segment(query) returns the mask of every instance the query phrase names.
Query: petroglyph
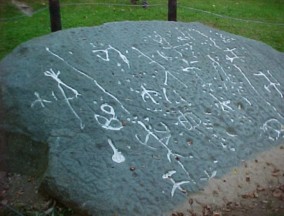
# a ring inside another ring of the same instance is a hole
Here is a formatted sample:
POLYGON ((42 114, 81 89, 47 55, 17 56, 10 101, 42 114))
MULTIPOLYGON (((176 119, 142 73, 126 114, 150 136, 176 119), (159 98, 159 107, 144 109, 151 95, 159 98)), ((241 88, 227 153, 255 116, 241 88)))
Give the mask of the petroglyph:
POLYGON ((112 160, 117 163, 121 163, 125 161, 125 158, 121 152, 119 151, 118 150, 114 145, 111 140, 112 139, 108 139, 108 142, 111 147, 113 151, 112 160))
POLYGON ((51 103, 51 101, 47 100, 41 98, 38 92, 34 92, 34 96, 35 95, 37 99, 35 101, 31 103, 31 105, 32 109, 35 105, 35 104, 39 103, 43 109, 44 107, 45 109, 45 103, 51 103))
POLYGON ((176 190, 177 189, 179 189, 181 192, 186 193, 186 189, 185 191, 181 186, 181 185, 190 183, 190 181, 183 181, 177 182, 172 178, 172 174, 173 176, 176 172, 177 171, 173 170, 168 172, 162 176, 163 179, 167 179, 171 181, 173 185, 171 192, 171 196, 173 197, 176 190))
POLYGON ((79 120, 80 126, 81 129, 85 129, 83 128, 85 127, 81 118, 77 113, 71 104, 70 101, 71 100, 78 98, 79 94, 80 95, 78 91, 75 89, 66 84, 59 78, 60 72, 59 70, 56 74, 53 70, 54 69, 51 69, 45 72, 44 73, 45 76, 50 77, 57 82, 57 86, 59 89, 63 97, 69 108, 78 120, 79 120), (63 88, 64 87, 68 90, 72 92, 75 95, 72 97, 68 97, 63 88))
POLYGON ((267 133, 269 138, 270 139, 274 141, 278 140, 280 138, 281 134, 283 131, 283 125, 278 121, 280 120, 274 119, 270 119, 266 121, 261 128, 264 132, 265 133, 267 133))
POLYGON ((265 90, 269 92, 269 93, 271 92, 270 88, 272 88, 279 94, 282 99, 283 97, 283 95, 280 89, 278 88, 281 86, 279 82, 272 76, 269 70, 267 70, 267 72, 268 76, 264 73, 260 71, 259 72, 254 74, 256 76, 264 77, 267 81, 268 82, 270 83, 266 85, 264 85, 265 90), (272 78, 270 79, 268 78, 269 75, 272 78), (275 81, 272 81, 273 80, 275 81))
MULTIPOLYGON (((63 77, 59 70, 56 74, 52 68, 48 69, 44 72, 45 77, 51 78, 57 85, 59 92, 54 89, 50 89, 52 100, 43 99, 39 94, 40 90, 35 91, 36 100, 31 102, 31 107, 39 106, 43 108, 60 102, 63 98, 68 108, 79 122, 82 130, 86 127, 83 122, 87 121, 109 133, 120 133, 133 140, 133 144, 127 144, 129 152, 134 145, 142 145, 145 150, 154 153, 159 152, 165 161, 176 170, 164 172, 163 179, 168 179, 172 185, 170 196, 174 197, 176 191, 185 192, 191 187, 198 185, 200 181, 206 181, 217 176, 216 164, 222 163, 222 158, 212 157, 211 165, 193 179, 191 161, 198 162, 198 156, 193 146, 203 145, 217 148, 235 157, 241 150, 240 141, 243 137, 250 138, 252 134, 257 134, 257 139, 264 138, 271 141, 277 141, 284 136, 282 106, 271 100, 270 95, 283 99, 283 87, 277 79, 272 69, 257 70, 247 73, 243 65, 246 61, 244 48, 240 48, 233 42, 237 39, 213 31, 203 32, 194 28, 177 28, 164 34, 154 30, 151 35, 143 35, 143 43, 150 44, 151 49, 134 43, 129 43, 126 47, 122 48, 109 42, 85 42, 88 49, 84 50, 96 63, 92 67, 78 66, 73 62, 77 54, 75 50, 66 50, 65 55, 47 47, 45 49, 57 62, 60 67, 67 66, 69 73, 77 75, 88 86, 94 87, 95 94, 84 95, 82 90, 84 86, 75 85, 76 89, 63 81, 63 77), (257 124, 255 129, 251 128, 258 113, 262 108, 257 105, 257 101, 263 101, 267 106, 264 111, 269 113, 269 118, 262 119, 261 123, 257 124), (85 113, 93 117, 80 117, 81 107, 85 113), (125 132, 130 126, 134 132, 130 135, 125 132), (193 137, 194 144, 189 144, 187 137, 193 137), (105 71, 101 71, 100 63, 104 65, 105 71), (178 182, 172 178, 175 173, 178 178, 178 182), (108 69, 108 65, 114 65, 113 69, 108 69), (88 104, 87 108, 83 108, 83 104, 88 104), (140 110, 147 114, 140 115, 140 110), (202 47, 202 53, 197 47, 202 47), (259 87, 258 83, 264 84, 259 87)), ((107 138, 108 142, 113 151, 112 160, 116 163, 124 162, 125 158, 112 142, 113 138, 107 138)))
POLYGON ((189 131, 194 129, 200 125, 201 124, 201 120, 193 113, 189 112, 190 113, 183 113, 180 111, 179 110, 180 116, 179 115, 178 120, 183 127, 189 131))
POLYGON ((151 90, 147 90, 142 84, 141 86, 142 90, 141 95, 144 102, 146 102, 146 99, 150 99, 154 104, 159 104, 154 98, 154 97, 158 97, 159 95, 160 94, 156 91, 151 90))
MULTIPOLYGON (((109 44, 108 48, 101 50, 94 50, 91 52, 95 53, 99 53, 101 52, 105 55, 103 56, 99 54, 95 55, 104 61, 110 61, 109 55, 109 51, 111 51, 111 50, 116 52, 124 63, 127 64, 128 68, 130 68, 130 64, 128 58, 124 55, 118 50, 110 45, 109 44)), ((94 47, 95 48, 94 44, 93 43, 89 43, 94 47)))
POLYGON ((108 130, 120 130, 123 128, 122 124, 117 118, 114 111, 113 107, 107 104, 103 104, 102 106, 101 104, 101 110, 106 114, 110 116, 109 118, 96 114, 94 116, 99 125, 104 128, 108 130))

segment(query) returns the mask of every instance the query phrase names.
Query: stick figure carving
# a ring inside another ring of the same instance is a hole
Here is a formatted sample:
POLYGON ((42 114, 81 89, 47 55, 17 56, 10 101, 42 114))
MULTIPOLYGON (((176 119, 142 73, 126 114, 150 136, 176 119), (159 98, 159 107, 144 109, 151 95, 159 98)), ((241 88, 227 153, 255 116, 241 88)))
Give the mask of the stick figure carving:
POLYGON ((101 106, 101 110, 105 113, 111 116, 109 119, 103 116, 95 114, 94 116, 96 120, 99 124, 99 125, 108 130, 120 130, 123 128, 122 124, 117 118, 114 111, 113 107, 107 104, 102 104, 101 106))

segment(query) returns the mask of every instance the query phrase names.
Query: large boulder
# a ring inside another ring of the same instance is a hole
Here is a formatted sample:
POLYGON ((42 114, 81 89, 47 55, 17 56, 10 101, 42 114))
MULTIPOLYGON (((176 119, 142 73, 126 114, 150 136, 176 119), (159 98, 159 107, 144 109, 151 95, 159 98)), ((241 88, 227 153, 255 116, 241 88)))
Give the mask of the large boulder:
POLYGON ((188 194, 200 190, 210 178, 219 177, 242 160, 282 142, 284 135, 284 75, 284 54, 277 51, 262 43, 217 30, 198 23, 162 22, 129 22, 111 23, 96 27, 65 30, 32 40, 19 46, 0 63, 2 134, 14 134, 18 138, 8 140, 5 150, 15 146, 22 151, 10 152, 13 156, 6 155, 5 163, 9 165, 9 158, 13 158, 15 170, 21 170, 21 164, 29 163, 33 170, 41 169, 45 170, 42 187, 47 193, 64 203, 92 215, 165 215, 173 208, 186 200, 188 194), (29 155, 30 150, 26 143, 35 150, 33 155, 22 160, 23 155, 29 155), (34 166, 33 159, 40 161, 41 165, 34 166), (48 164, 44 159, 48 153, 48 164))

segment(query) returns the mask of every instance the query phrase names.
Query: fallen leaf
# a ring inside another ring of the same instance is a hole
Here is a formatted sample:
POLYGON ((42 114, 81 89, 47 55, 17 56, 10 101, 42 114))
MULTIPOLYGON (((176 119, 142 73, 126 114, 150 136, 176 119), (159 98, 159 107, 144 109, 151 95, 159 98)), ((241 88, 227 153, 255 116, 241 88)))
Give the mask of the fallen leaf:
POLYGON ((282 186, 279 186, 279 188, 283 193, 284 191, 284 185, 280 185, 282 186))
POLYGON ((56 204, 56 202, 54 199, 53 204, 49 209, 48 209, 43 213, 46 215, 47 215, 53 212, 55 208, 56 204))
POLYGON ((6 199, 5 199, 1 201, 1 204, 5 206, 8 204, 8 200, 6 199))
POLYGON ((256 190, 259 192, 265 191, 265 188, 264 188, 259 185, 258 185, 256 190))
POLYGON ((197 214, 192 210, 189 209, 187 210, 190 214, 190 216, 197 216, 197 214))
POLYGON ((230 202, 227 202, 229 203, 226 203, 227 208, 228 207, 232 205, 234 203, 230 202))
POLYGON ((212 215, 211 207, 209 205, 205 205, 207 206, 204 206, 202 212, 202 216, 207 216, 212 215))
POLYGON ((228 208, 223 208, 223 211, 228 212, 230 212, 232 210, 228 208))
POLYGON ((53 202, 52 198, 51 200, 50 198, 49 200, 43 203, 42 206, 43 209, 48 209, 49 207, 53 202))
POLYGON ((216 196, 217 195, 219 194, 218 191, 214 190, 213 190, 212 194, 216 196))
POLYGON ((275 168, 274 169, 272 172, 272 176, 277 177, 279 177, 281 174, 279 169, 275 168))
POLYGON ((18 197, 23 195, 24 194, 24 190, 22 189, 20 189, 20 190, 16 192, 17 196, 18 197))
POLYGON ((258 193, 256 192, 252 192, 245 194, 241 195, 241 197, 245 199, 252 198, 257 198, 258 197, 258 193))
POLYGON ((283 192, 279 189, 275 189, 273 192, 273 196, 277 198, 280 198, 283 194, 283 192))

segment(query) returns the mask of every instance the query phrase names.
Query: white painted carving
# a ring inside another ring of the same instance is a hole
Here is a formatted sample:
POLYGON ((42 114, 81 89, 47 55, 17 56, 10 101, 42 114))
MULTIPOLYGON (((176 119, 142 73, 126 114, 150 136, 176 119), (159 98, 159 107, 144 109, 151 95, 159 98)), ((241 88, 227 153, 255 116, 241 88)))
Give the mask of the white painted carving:
POLYGON ((113 144, 111 140, 112 139, 108 139, 108 142, 111 147, 113 151, 112 160, 117 163, 121 163, 125 161, 125 158, 121 152, 119 151, 118 150, 113 144))
POLYGON ((167 102, 172 103, 169 99, 166 92, 167 91, 166 88, 163 87, 162 90, 163 88, 163 93, 165 98, 167 102))
POLYGON ((57 101, 58 100, 54 92, 55 91, 52 91, 52 95, 55 101, 56 100, 57 101))
POLYGON ((156 148, 153 147, 148 145, 149 138, 154 135, 153 134, 151 131, 151 129, 152 129, 150 125, 149 125, 147 129, 146 125, 142 122, 140 121, 136 122, 143 127, 143 128, 147 133, 145 137, 144 141, 141 140, 137 134, 135 136, 139 143, 151 149, 155 150, 156 148))
MULTIPOLYGON (((109 56, 109 51, 112 50, 116 52, 124 63, 127 64, 128 68, 130 68, 130 64, 129 61, 126 56, 122 54, 119 50, 115 48, 110 45, 109 44, 108 48, 99 50, 94 50, 91 52, 96 53, 101 53, 101 52, 105 55, 103 56, 99 54, 96 55, 96 56, 104 61, 110 61, 109 56)), ((92 43, 90 44, 94 46, 92 43)))
POLYGON ((113 99, 120 104, 121 108, 128 114, 130 114, 130 113, 124 106, 120 101, 119 99, 114 96, 114 95, 110 93, 106 90, 95 80, 93 80, 96 86, 107 95, 109 96, 113 99))
POLYGON ((163 52, 158 50, 157 52, 159 56, 168 61, 172 60, 172 57, 165 56, 167 55, 163 52))
POLYGON ((168 179, 172 182, 173 186, 171 192, 171 196, 173 197, 176 190, 177 189, 178 189, 182 192, 184 193, 187 191, 185 190, 181 187, 181 185, 190 183, 190 181, 186 181, 176 182, 175 181, 172 177, 172 174, 173 176, 176 172, 177 171, 173 170, 168 172, 164 174, 163 174, 162 178, 164 179, 168 179))
POLYGON ((269 135, 269 139, 272 139, 270 140, 274 141, 278 140, 281 134, 283 126, 279 121, 279 120, 272 118, 274 119, 270 119, 265 122, 261 128, 264 132, 270 132, 269 135))
POLYGON ((218 102, 218 103, 215 104, 217 107, 223 109, 221 110, 227 112, 234 111, 229 105, 230 104, 230 100, 223 101, 219 100, 216 96, 211 93, 208 94, 218 102))
POLYGON ((160 94, 156 91, 151 90, 147 90, 142 84, 141 86, 142 90, 141 95, 144 102, 146 102, 146 99, 150 99, 154 104, 159 104, 154 98, 154 97, 158 97, 160 94))
POLYGON ((113 107, 107 104, 103 104, 102 106, 101 104, 101 109, 105 114, 110 115, 110 118, 107 118, 103 116, 95 114, 94 116, 96 120, 99 124, 102 127, 108 130, 113 130, 115 131, 120 130, 123 128, 122 124, 117 118, 114 111, 113 107))
POLYGON ((57 86, 59 89, 63 97, 69 108, 77 119, 79 120, 80 124, 80 128, 83 129, 84 129, 85 125, 84 125, 82 120, 81 118, 74 109, 70 102, 70 100, 72 100, 76 98, 80 95, 78 91, 75 89, 66 84, 59 78, 60 72, 59 70, 56 74, 53 70, 54 69, 50 69, 49 71, 44 72, 44 75, 48 77, 50 77, 57 82, 57 86), (75 95, 72 97, 67 97, 67 96, 63 88, 63 87, 70 91, 75 95))
POLYGON ((138 49, 134 47, 131 48, 140 54, 138 57, 144 57, 149 60, 149 64, 154 64, 158 65, 161 69, 163 69, 165 74, 165 78, 164 85, 168 85, 168 77, 169 75, 176 80, 186 88, 187 88, 187 85, 175 76, 169 71, 161 64, 153 59, 153 58, 148 56, 138 49))
POLYGON ((272 78, 270 80, 267 75, 260 71, 258 72, 260 73, 256 73, 253 75, 257 76, 261 76, 265 78, 269 83, 268 85, 264 85, 265 90, 269 92, 270 94, 270 88, 272 88, 279 94, 281 98, 283 98, 283 94, 282 94, 280 89, 277 87, 280 87, 281 86, 279 82, 275 79, 269 71, 270 70, 267 70, 267 74, 272 78), (271 80, 273 79, 274 81, 271 80))
POLYGON ((70 67, 75 71, 81 75, 93 81, 97 87, 107 95, 113 99, 120 104, 121 108, 128 114, 130 114, 130 113, 123 105, 117 97, 116 97, 101 86, 96 80, 86 73, 78 69, 73 66, 63 58, 60 56, 51 51, 48 47, 46 47, 46 51, 58 59, 62 61, 68 66, 70 67))
MULTIPOLYGON (((217 175, 217 171, 213 171, 210 175, 207 170, 204 170, 204 172, 207 177, 201 178, 200 179, 201 181, 205 181, 209 180, 213 178, 217 175)), ((214 161, 213 163, 215 163, 214 161)))
POLYGON ((200 117, 199 119, 195 114, 190 112, 186 113, 183 113, 180 111, 179 110, 180 116, 178 116, 178 120, 181 125, 189 131, 194 129, 200 125, 201 123, 200 117))
POLYGON ((237 49, 235 48, 231 48, 233 49, 226 48, 228 49, 224 50, 224 52, 227 52, 231 54, 233 56, 231 57, 227 55, 226 56, 226 60, 231 61, 229 62, 233 63, 235 59, 240 59, 240 58, 234 51, 237 49))
POLYGON ((31 103, 31 107, 32 109, 35 105, 35 104, 39 103, 43 109, 44 107, 45 109, 45 103, 51 103, 51 101, 47 100, 41 98, 38 92, 34 92, 34 96, 35 95, 37 99, 33 102, 31 103))

